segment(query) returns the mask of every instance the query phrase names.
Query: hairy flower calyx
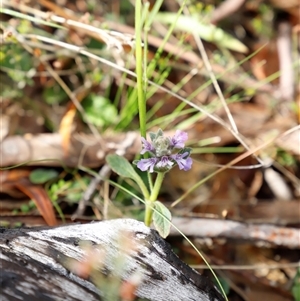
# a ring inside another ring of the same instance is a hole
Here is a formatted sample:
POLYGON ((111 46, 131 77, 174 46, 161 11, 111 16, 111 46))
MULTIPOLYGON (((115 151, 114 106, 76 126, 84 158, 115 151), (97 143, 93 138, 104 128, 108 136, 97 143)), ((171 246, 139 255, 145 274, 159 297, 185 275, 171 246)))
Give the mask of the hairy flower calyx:
POLYGON ((165 137, 163 132, 160 128, 157 133, 151 133, 149 134, 151 142, 142 137, 142 143, 143 147, 141 153, 142 154, 148 153, 151 158, 143 159, 134 162, 140 170, 145 171, 154 172, 164 172, 168 171, 175 166, 177 165, 181 171, 182 169, 186 171, 190 169, 192 165, 192 159, 190 158, 191 148, 186 148, 184 144, 188 137, 187 133, 179 130, 176 131, 174 137, 165 137))

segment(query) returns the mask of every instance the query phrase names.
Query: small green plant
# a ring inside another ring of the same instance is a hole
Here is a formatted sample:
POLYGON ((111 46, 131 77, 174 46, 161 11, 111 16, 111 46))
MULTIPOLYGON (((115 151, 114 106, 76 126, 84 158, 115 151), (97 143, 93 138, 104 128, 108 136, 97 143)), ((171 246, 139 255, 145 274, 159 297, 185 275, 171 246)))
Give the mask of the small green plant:
MULTIPOLYGON (((171 213, 166 206, 157 200, 163 181, 165 174, 178 164, 180 170, 188 171, 192 165, 192 159, 190 158, 191 148, 186 148, 184 144, 188 137, 187 133, 177 130, 173 138, 165 137, 163 132, 160 128, 157 133, 149 133, 151 142, 146 140, 147 119, 146 104, 146 100, 149 96, 148 89, 149 77, 157 64, 164 46, 174 29, 177 22, 187 2, 183 1, 176 15, 172 21, 164 40, 151 63, 147 66, 147 35, 150 27, 163 1, 156 1, 155 5, 149 13, 149 6, 143 5, 140 0, 135 0, 135 36, 136 78, 137 80, 134 101, 137 98, 141 138, 143 147, 141 153, 145 157, 133 162, 141 171, 147 172, 148 178, 148 186, 143 180, 130 163, 123 157, 116 155, 108 155, 106 159, 112 170, 122 177, 131 179, 137 183, 143 195, 143 200, 139 199, 145 204, 145 223, 148 227, 153 222, 156 229, 163 238, 167 237, 170 231, 171 225, 187 240, 208 266, 210 265, 199 251, 185 235, 176 227, 171 222, 171 213), (144 29, 144 45, 142 42, 142 32, 144 29), (156 178, 152 179, 153 173, 157 173, 156 178), (143 44, 145 49, 142 50, 143 44)), ((225 300, 228 300, 223 288, 213 270, 209 267, 218 284, 224 296, 225 300)), ((127 192, 131 195, 131 190, 127 192)))
MULTIPOLYGON (((152 221, 153 221, 156 228, 162 237, 166 237, 169 233, 170 228, 171 212, 160 202, 157 199, 165 174, 178 164, 179 169, 186 171, 190 169, 192 165, 192 159, 190 158, 191 148, 186 148, 184 144, 188 137, 187 133, 177 130, 173 138, 165 137, 163 132, 160 128, 157 133, 150 133, 151 143, 142 137, 143 148, 141 154, 148 154, 147 158, 137 160, 133 162, 141 171, 150 173, 157 173, 154 185, 151 185, 152 181, 148 183, 148 188, 144 183, 142 179, 126 159, 117 155, 111 155, 107 156, 107 162, 116 173, 124 177, 130 178, 136 182, 141 189, 146 204, 145 219, 145 224, 149 227, 152 221), (153 214, 153 208, 156 209, 153 214)), ((150 179, 151 175, 147 178, 150 179)))
POLYGON ((110 103, 108 99, 102 96, 91 94, 84 100, 83 105, 84 110, 87 121, 96 126, 101 128, 104 127, 111 125, 117 121, 117 110, 115 106, 111 104, 110 103))
POLYGON ((32 201, 31 201, 27 204, 25 204, 21 205, 20 210, 22 213, 29 213, 32 209, 36 207, 34 202, 32 201))

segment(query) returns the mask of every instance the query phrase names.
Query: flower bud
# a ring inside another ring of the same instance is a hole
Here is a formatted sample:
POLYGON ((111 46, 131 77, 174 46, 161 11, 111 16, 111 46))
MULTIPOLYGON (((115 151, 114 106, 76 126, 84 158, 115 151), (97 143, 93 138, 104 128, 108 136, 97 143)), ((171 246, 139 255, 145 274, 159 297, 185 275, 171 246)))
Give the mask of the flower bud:
POLYGON ((170 145, 170 140, 166 137, 164 137, 160 136, 156 138, 153 143, 154 144, 155 152, 155 153, 157 157, 161 157, 166 155, 170 155, 171 154, 170 145))

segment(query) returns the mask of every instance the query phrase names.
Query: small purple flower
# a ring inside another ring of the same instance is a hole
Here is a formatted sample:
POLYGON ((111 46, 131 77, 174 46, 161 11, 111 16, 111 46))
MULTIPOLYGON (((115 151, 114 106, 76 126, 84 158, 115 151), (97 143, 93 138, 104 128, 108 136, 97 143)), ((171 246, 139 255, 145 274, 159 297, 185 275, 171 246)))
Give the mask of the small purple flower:
POLYGON ((156 168, 159 169, 163 169, 168 168, 166 169, 171 169, 171 168, 174 163, 170 160, 169 156, 165 156, 161 157, 159 162, 156 164, 156 168))
POLYGON ((145 171, 149 169, 149 172, 152 173, 156 164, 159 159, 154 157, 152 158, 146 159, 142 159, 137 162, 137 166, 141 171, 145 171))
POLYGON ((150 133, 151 142, 148 142, 145 138, 141 138, 143 147, 141 153, 144 154, 148 152, 150 158, 144 159, 134 162, 140 170, 145 171, 149 171, 150 173, 157 172, 166 172, 170 170, 173 166, 178 165, 180 170, 187 170, 191 169, 192 164, 192 160, 190 157, 191 148, 185 148, 185 144, 184 144, 188 137, 187 133, 179 130, 177 130, 172 138, 166 137, 164 136, 163 132, 160 128, 157 133, 150 133), (179 152, 174 149, 180 149, 179 152))
POLYGON ((176 134, 170 139, 170 145, 174 148, 178 148, 180 149, 185 147, 184 142, 188 139, 188 135, 187 133, 180 130, 178 130, 174 133, 176 134))
POLYGON ((149 151, 149 152, 153 152, 155 150, 154 146, 143 137, 141 137, 143 148, 141 152, 139 153, 142 154, 143 154, 149 151))
POLYGON ((189 152, 184 152, 186 153, 180 154, 171 155, 171 158, 176 161, 180 170, 182 170, 186 171, 190 169, 191 169, 192 161, 192 160, 189 156, 189 152), (187 158, 184 158, 185 157, 187 158))

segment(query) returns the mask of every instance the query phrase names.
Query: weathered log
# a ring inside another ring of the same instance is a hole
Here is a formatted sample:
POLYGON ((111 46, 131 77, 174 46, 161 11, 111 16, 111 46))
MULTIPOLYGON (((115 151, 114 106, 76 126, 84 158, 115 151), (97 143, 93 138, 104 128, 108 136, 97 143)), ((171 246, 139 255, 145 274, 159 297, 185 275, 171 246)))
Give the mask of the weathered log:
POLYGON ((84 279, 70 267, 83 264, 88 257, 89 251, 82 247, 82 242, 88 243, 93 250, 102 263, 98 265, 99 277, 118 277, 123 283, 130 280, 133 275, 138 275, 140 280, 135 291, 136 296, 147 300, 164 301, 181 301, 186 300, 209 301, 220 301, 225 300, 217 289, 206 277, 202 276, 184 263, 173 253, 170 247, 155 231, 148 228, 142 223, 134 220, 126 219, 115 220, 85 224, 76 224, 51 228, 47 228, 7 230, 3 229, 0 238, 1 262, 1 301, 24 300, 37 301, 64 300, 78 300, 83 301, 103 300, 104 290, 94 285, 91 279, 84 279), (117 263, 122 257, 122 267, 117 267, 117 263))
POLYGON ((139 152, 141 147, 140 136, 137 132, 129 132, 103 138, 98 138, 91 135, 86 135, 74 134, 71 139, 70 144, 70 148, 67 155, 63 148, 63 139, 61 135, 57 133, 49 134, 30 135, 20 136, 10 136, 4 139, 0 144, 0 155, 2 159, 0 163, 0 167, 8 166, 25 163, 32 165, 61 166, 67 166, 74 167, 81 165, 88 167, 100 167, 105 161, 105 156, 109 153, 114 153, 118 150, 123 150, 127 158, 131 159, 139 152))

